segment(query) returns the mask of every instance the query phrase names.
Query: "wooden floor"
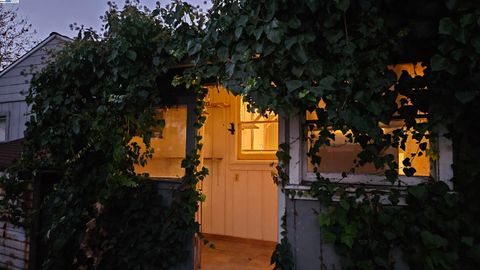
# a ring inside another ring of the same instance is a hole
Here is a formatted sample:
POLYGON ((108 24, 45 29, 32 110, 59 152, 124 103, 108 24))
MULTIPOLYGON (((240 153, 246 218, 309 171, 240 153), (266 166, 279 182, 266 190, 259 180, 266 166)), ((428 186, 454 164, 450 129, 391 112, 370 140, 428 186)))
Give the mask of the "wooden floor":
POLYGON ((224 236, 212 235, 206 235, 206 238, 214 244, 216 248, 210 248, 207 246, 203 246, 202 249, 201 270, 270 270, 274 267, 270 265, 270 258, 276 244, 275 242, 271 242, 224 236))

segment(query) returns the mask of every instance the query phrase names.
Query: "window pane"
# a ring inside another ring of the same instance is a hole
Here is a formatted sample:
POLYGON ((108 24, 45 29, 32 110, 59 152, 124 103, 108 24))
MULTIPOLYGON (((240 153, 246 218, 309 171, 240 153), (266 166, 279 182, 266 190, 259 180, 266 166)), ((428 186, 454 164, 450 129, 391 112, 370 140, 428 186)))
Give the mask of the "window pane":
POLYGON ((251 153, 257 153, 268 152, 275 153, 277 149, 278 145, 278 122, 258 122, 256 123, 241 123, 240 125, 242 142, 241 140, 241 149, 242 153, 246 154, 251 153))
MULTIPOLYGON (((183 177, 185 173, 181 165, 182 160, 185 158, 186 152, 187 117, 187 108, 185 107, 178 107, 158 110, 157 117, 165 120, 165 125, 164 129, 154 128, 154 134, 151 140, 151 146, 153 149, 153 155, 152 159, 148 160, 146 166, 135 165, 135 173, 149 173, 150 177, 173 178, 179 178, 183 177)), ((143 152, 145 149, 145 145, 144 145, 141 137, 137 136, 132 139, 132 142, 137 142, 141 147, 143 152)))
POLYGON ((240 104, 240 122, 238 126, 239 128, 239 159, 275 159, 275 154, 278 148, 278 117, 273 113, 262 115, 258 113, 252 113, 248 111, 248 103, 241 101, 240 104))
MULTIPOLYGON (((362 150, 361 146, 357 144, 349 143, 347 137, 340 131, 335 131, 335 141, 331 142, 331 146, 324 146, 319 149, 318 154, 321 158, 321 162, 318 166, 318 171, 325 173, 340 173, 344 172, 348 173, 355 166, 355 160, 359 160, 357 156, 362 150)), ((400 175, 404 175, 402 162, 406 157, 410 158, 412 165, 416 170, 415 176, 429 176, 430 172, 430 161, 428 156, 424 153, 418 157, 419 143, 429 142, 425 139, 420 142, 415 141, 410 135, 406 142, 405 151, 399 148, 390 147, 384 150, 384 154, 392 154, 395 160, 399 165, 398 171, 400 175)), ((367 164, 355 169, 355 174, 383 174, 384 170, 377 170, 373 164, 367 164)), ((402 121, 394 121, 391 125, 384 128, 384 132, 391 132, 395 129, 402 127, 402 121)), ((307 165, 307 172, 314 172, 314 167, 309 157, 307 165)), ((309 139, 313 134, 314 138, 318 137, 318 131, 309 131, 309 139)), ((314 141, 309 140, 307 145, 309 150, 314 141)))

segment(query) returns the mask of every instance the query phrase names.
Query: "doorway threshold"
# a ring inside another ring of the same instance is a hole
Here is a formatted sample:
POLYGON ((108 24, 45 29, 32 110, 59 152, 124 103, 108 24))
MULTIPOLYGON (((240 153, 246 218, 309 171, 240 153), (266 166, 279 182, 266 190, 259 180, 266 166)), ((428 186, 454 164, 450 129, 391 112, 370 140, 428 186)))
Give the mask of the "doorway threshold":
POLYGON ((270 263, 271 256, 276 244, 275 242, 241 238, 228 236, 205 234, 206 239, 216 246, 213 248, 206 246, 202 246, 201 270, 270 270, 274 268, 270 263))

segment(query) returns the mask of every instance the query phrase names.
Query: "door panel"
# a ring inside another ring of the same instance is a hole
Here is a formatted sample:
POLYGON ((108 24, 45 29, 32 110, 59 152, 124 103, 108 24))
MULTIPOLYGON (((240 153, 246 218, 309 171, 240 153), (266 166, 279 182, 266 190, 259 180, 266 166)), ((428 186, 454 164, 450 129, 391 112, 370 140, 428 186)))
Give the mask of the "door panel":
POLYGON ((277 241, 278 222, 277 213, 277 189, 271 177, 271 168, 268 161, 252 161, 244 160, 238 161, 235 157, 235 135, 228 131, 231 123, 235 123, 236 114, 234 110, 239 108, 234 104, 239 100, 224 91, 210 91, 208 113, 204 131, 204 147, 203 152, 204 164, 209 170, 209 174, 203 182, 203 192, 206 196, 206 200, 202 205, 202 231, 206 233, 272 241, 277 241))

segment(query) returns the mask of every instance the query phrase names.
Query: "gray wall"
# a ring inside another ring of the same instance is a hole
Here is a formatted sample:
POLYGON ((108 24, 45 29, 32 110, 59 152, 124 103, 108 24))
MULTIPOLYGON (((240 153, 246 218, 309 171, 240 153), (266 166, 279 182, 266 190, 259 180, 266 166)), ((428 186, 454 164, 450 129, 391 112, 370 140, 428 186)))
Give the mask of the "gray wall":
POLYGON ((33 53, 21 61, 14 64, 11 69, 0 76, 0 115, 7 115, 7 141, 10 141, 22 138, 25 130, 25 124, 27 120, 27 116, 28 108, 25 101, 25 96, 29 89, 32 72, 38 71, 44 66, 46 61, 50 58, 50 53, 62 48, 67 39, 63 37, 54 34, 52 38, 47 38, 48 42, 37 48, 35 48, 33 53))
MULTIPOLYGON (((333 245, 324 243, 321 236, 321 231, 317 219, 317 213, 320 212, 321 206, 319 200, 303 199, 296 199, 294 200, 286 198, 287 226, 288 239, 292 246, 295 265, 294 269, 299 270, 321 269, 328 270, 338 270, 342 269, 341 264, 341 258, 335 252, 333 245)), ((405 270, 409 269, 408 265, 401 259, 402 255, 400 249, 394 249, 392 255, 396 262, 394 266, 394 270, 405 270)))
POLYGON ((320 204, 318 200, 298 200, 286 199, 287 225, 288 239, 292 246, 295 265, 295 269, 301 270, 316 269, 341 269, 339 257, 335 254, 332 245, 326 244, 322 241, 321 233, 319 225, 317 221, 317 215, 320 211, 320 204), (323 263, 324 268, 320 268, 323 263))

